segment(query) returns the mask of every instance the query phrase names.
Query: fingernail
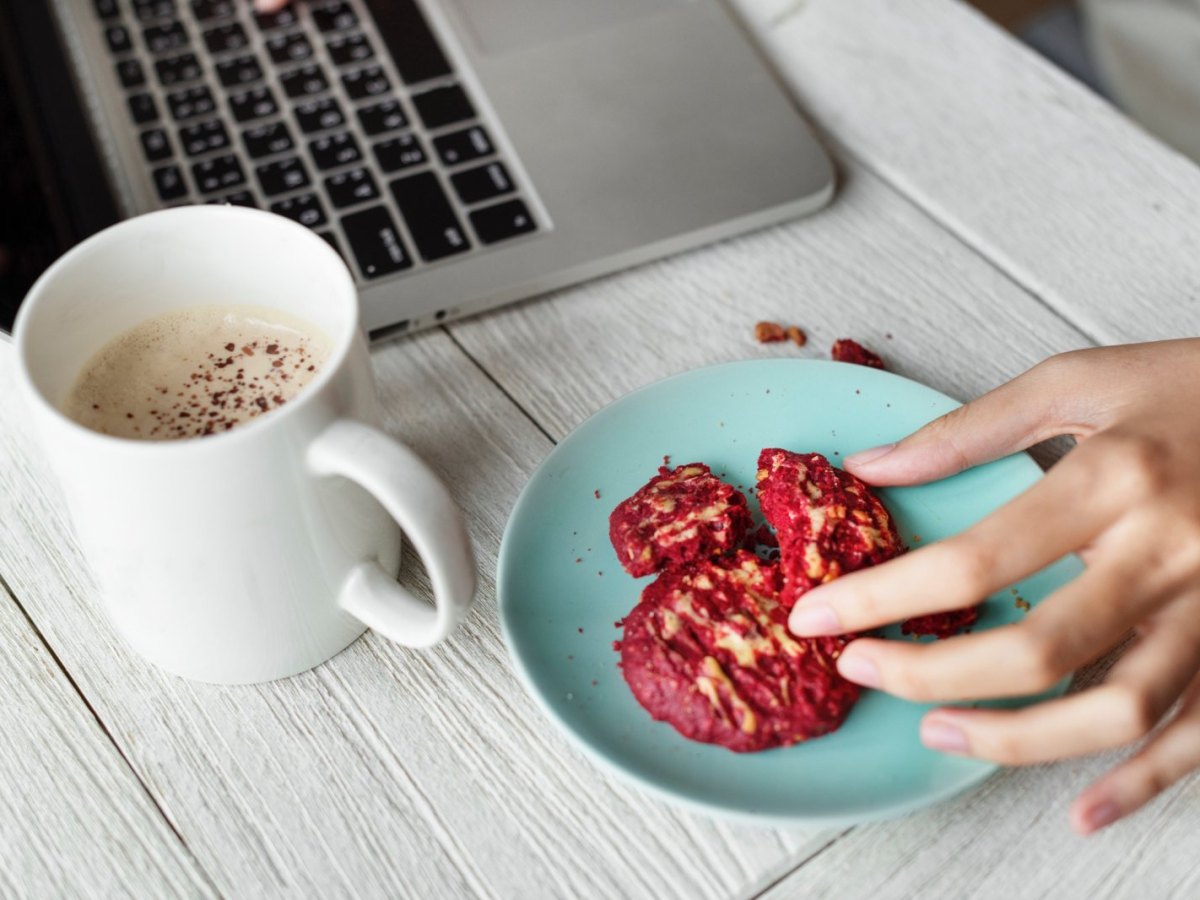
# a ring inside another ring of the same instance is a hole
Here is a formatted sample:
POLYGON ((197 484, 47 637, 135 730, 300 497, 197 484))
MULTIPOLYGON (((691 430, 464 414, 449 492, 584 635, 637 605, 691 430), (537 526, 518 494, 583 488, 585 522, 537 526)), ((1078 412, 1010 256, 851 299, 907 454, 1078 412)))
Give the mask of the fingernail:
POLYGON ((857 655, 842 655, 837 662, 839 673, 848 680, 869 688, 880 688, 881 680, 877 666, 870 660, 857 655))
POLYGON ((1089 810, 1084 817, 1089 833, 1103 828, 1120 818, 1120 809, 1113 801, 1103 801, 1089 810))
POLYGON ((831 607, 823 605, 810 605, 802 602, 792 610, 789 619, 789 628, 794 634, 804 637, 813 637, 834 634, 840 632, 840 623, 835 613, 831 607))
POLYGON ((920 724, 920 739, 925 746, 933 750, 962 755, 968 754, 969 750, 967 739, 964 732, 959 727, 941 719, 927 719, 920 724))
POLYGON ((859 467, 874 462, 889 453, 896 447, 896 442, 883 445, 858 452, 847 457, 844 461, 844 465, 848 467, 859 467))

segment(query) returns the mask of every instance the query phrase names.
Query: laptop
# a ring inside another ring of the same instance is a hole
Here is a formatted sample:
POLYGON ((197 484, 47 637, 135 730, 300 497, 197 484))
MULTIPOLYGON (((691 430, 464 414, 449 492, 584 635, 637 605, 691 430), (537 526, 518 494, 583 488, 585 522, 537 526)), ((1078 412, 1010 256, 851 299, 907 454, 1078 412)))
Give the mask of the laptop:
POLYGON ((257 15, 247 0, 2 0, 0 26, 10 45, 2 49, 25 92, 24 111, 42 133, 34 144, 69 224, 63 229, 74 241, 121 218, 180 204, 227 203, 258 207, 296 220, 323 237, 343 256, 358 282, 365 326, 374 340, 410 332, 813 211, 833 196, 833 167, 735 13, 720 0, 300 0, 280 12, 257 15))

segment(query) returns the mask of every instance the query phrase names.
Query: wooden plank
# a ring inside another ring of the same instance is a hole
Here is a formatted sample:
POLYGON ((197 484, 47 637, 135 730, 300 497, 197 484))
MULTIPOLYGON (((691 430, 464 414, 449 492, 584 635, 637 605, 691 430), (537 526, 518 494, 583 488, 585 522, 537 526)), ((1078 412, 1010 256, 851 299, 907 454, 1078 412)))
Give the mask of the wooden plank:
POLYGON ((1161 798, 1138 819, 1083 839, 1068 830, 1065 811, 1070 798, 1120 757, 1113 753, 1086 761, 1003 772, 966 797, 896 822, 860 826, 761 896, 765 900, 801 897, 935 898, 1057 896, 1099 898, 1195 896, 1196 876, 1193 852, 1200 823, 1200 783, 1191 778, 1186 789, 1161 798))
MULTIPOLYGON (((442 333, 433 333, 382 349, 374 355, 390 430, 406 438, 449 481, 468 514, 481 563, 482 588, 477 611, 449 643, 429 653, 409 652, 371 635, 313 672, 277 683, 240 689, 191 684, 160 673, 129 654, 105 621, 23 417, 11 402, 0 407, 0 491, 18 501, 0 526, 0 568, 26 599, 32 616, 222 893, 241 896, 334 895, 449 897, 603 896, 718 897, 808 851, 813 834, 733 827, 667 807, 601 774, 566 744, 515 683, 499 634, 492 583, 500 533, 517 492, 551 445, 442 333)), ((12 397, 11 371, 0 365, 0 396, 12 397)), ((418 591, 427 592, 419 571, 409 570, 405 579, 418 591)))
POLYGON ((1200 316, 1200 167, 1133 125, 1124 115, 963 5, 949 0, 841 0, 835 3, 795 3, 780 12, 778 0, 741 0, 803 108, 848 153, 877 173, 1047 303, 1102 343, 1194 335, 1200 316))
MULTIPOLYGON (((1194 896, 1199 879, 1192 854, 1200 828, 1200 775, 1192 775, 1133 817, 1085 839, 1068 829, 1066 810, 1076 794, 1127 754, 1114 750, 1085 759, 1001 771, 978 790, 946 804, 896 821, 860 826, 757 896, 761 900, 785 900, 792 897, 948 898, 1039 895, 1099 898, 1194 896)), ((1082 690, 1102 679, 1113 659, 1091 667, 1077 678, 1072 690, 1082 690)))
POLYGON ((493 378, 557 440, 610 400, 644 384, 698 366, 739 359, 780 357, 827 357, 833 339, 850 335, 879 350, 895 370, 961 399, 977 395, 1055 352, 1088 345, 1087 339, 870 173, 847 167, 836 203, 817 216, 642 267, 633 273, 597 281, 559 295, 450 326, 451 333, 493 378), (759 345, 753 338, 754 323, 761 319, 800 325, 810 338, 803 350, 790 343, 759 345))
MULTIPOLYGON (((0 730, 0 896, 12 898, 146 896, 215 897, 208 879, 153 802, 23 615, 14 598, 0 585, 0 730)), ((10 511, 6 502, 0 510, 6 519, 10 511)))

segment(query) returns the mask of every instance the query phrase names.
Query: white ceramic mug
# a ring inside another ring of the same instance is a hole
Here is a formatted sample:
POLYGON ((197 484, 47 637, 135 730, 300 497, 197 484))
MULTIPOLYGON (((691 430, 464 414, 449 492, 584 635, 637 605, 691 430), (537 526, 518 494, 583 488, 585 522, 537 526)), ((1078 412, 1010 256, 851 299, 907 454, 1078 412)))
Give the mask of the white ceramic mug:
POLYGON ((274 679, 308 669, 338 652, 369 627, 407 646, 429 646, 444 638, 469 609, 475 589, 475 567, 462 515, 437 477, 411 451, 378 430, 375 394, 353 281, 343 261, 321 238, 285 218, 248 209, 207 206, 165 210, 122 222, 86 240, 57 261, 35 284, 20 309, 14 332, 20 382, 51 465, 58 475, 80 544, 99 581, 110 616, 129 643, 151 661, 176 674, 209 682, 244 683, 274 679), (167 311, 215 303, 277 308, 316 325, 330 336, 333 351, 312 382, 287 404, 224 433, 176 441, 137 441, 92 432, 63 415, 58 408, 91 355, 121 332, 167 311), (402 527, 426 565, 436 602, 432 606, 397 584, 402 527))

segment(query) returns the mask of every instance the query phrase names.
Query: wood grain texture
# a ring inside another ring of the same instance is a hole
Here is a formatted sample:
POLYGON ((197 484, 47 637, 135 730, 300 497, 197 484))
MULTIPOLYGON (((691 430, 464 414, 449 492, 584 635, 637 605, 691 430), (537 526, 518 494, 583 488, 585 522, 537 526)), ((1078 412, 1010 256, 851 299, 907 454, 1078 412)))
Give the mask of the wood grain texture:
MULTIPOLYGON (((718 897, 824 843, 816 833, 735 827, 679 812, 606 777, 569 748, 518 686, 508 666, 496 619, 493 578, 500 533, 517 492, 551 445, 443 334, 433 333, 382 349, 374 355, 389 425, 443 474, 467 512, 481 564, 482 587, 477 610, 449 642, 429 653, 410 652, 370 635, 319 669, 285 681, 253 687, 223 688, 190 683, 162 674, 131 655, 110 630, 67 528, 50 480, 30 442, 24 418, 12 402, 0 407, 0 490, 18 499, 14 515, 0 522, 0 566, 47 638, 222 893, 232 896, 527 897, 596 896, 718 897)), ((12 397, 11 370, 0 366, 0 396, 12 397)), ((420 571, 410 566, 405 580, 427 595, 420 571)))
POLYGON ((966 242, 1101 343, 1193 336, 1200 328, 1200 167, 1145 133, 1110 105, 987 22, 980 14, 953 0, 809 0, 780 11, 777 0, 741 0, 802 106, 839 145, 909 197, 966 242))
MULTIPOLYGON (((1200 775, 1193 775, 1130 818, 1086 839, 1076 836, 1067 827, 1066 808, 1077 793, 1128 753, 1114 750, 1085 759, 1002 771, 977 790, 952 802, 893 822, 860 826, 757 896, 763 900, 834 897, 929 898, 1051 897, 1056 898, 1194 897, 1200 879, 1194 861, 1200 848, 1200 775)), ((1115 660, 1115 654, 1077 676, 1071 691, 1085 690, 1102 679, 1115 660)))
POLYGON ((881 352, 893 369, 963 400, 995 386, 1052 353, 1088 345, 1087 339, 873 175, 853 166, 843 169, 840 192, 833 205, 816 216, 642 267, 635 272, 600 280, 562 294, 450 326, 453 336, 556 440, 615 397, 660 378, 703 365, 746 358, 793 357, 826 358, 833 339, 850 335, 881 352), (752 330, 759 319, 798 325, 808 331, 808 345, 755 343, 752 330))
POLYGON ((1142 817, 1084 839, 1069 832, 1064 811, 1071 798, 1120 754, 1106 754, 1088 761, 1006 771, 960 799, 895 822, 860 826, 761 896, 766 900, 793 898, 950 898, 1035 897, 1072 898, 1195 897, 1199 786, 1194 778, 1186 790, 1173 792, 1157 801, 1142 817))
MULTIPOLYGON (((20 611, 11 595, 0 585, 0 755, 0 896, 8 898, 153 896, 214 897, 211 884, 152 801, 20 611)), ((10 511, 6 502, 0 510, 6 517, 10 511)))

